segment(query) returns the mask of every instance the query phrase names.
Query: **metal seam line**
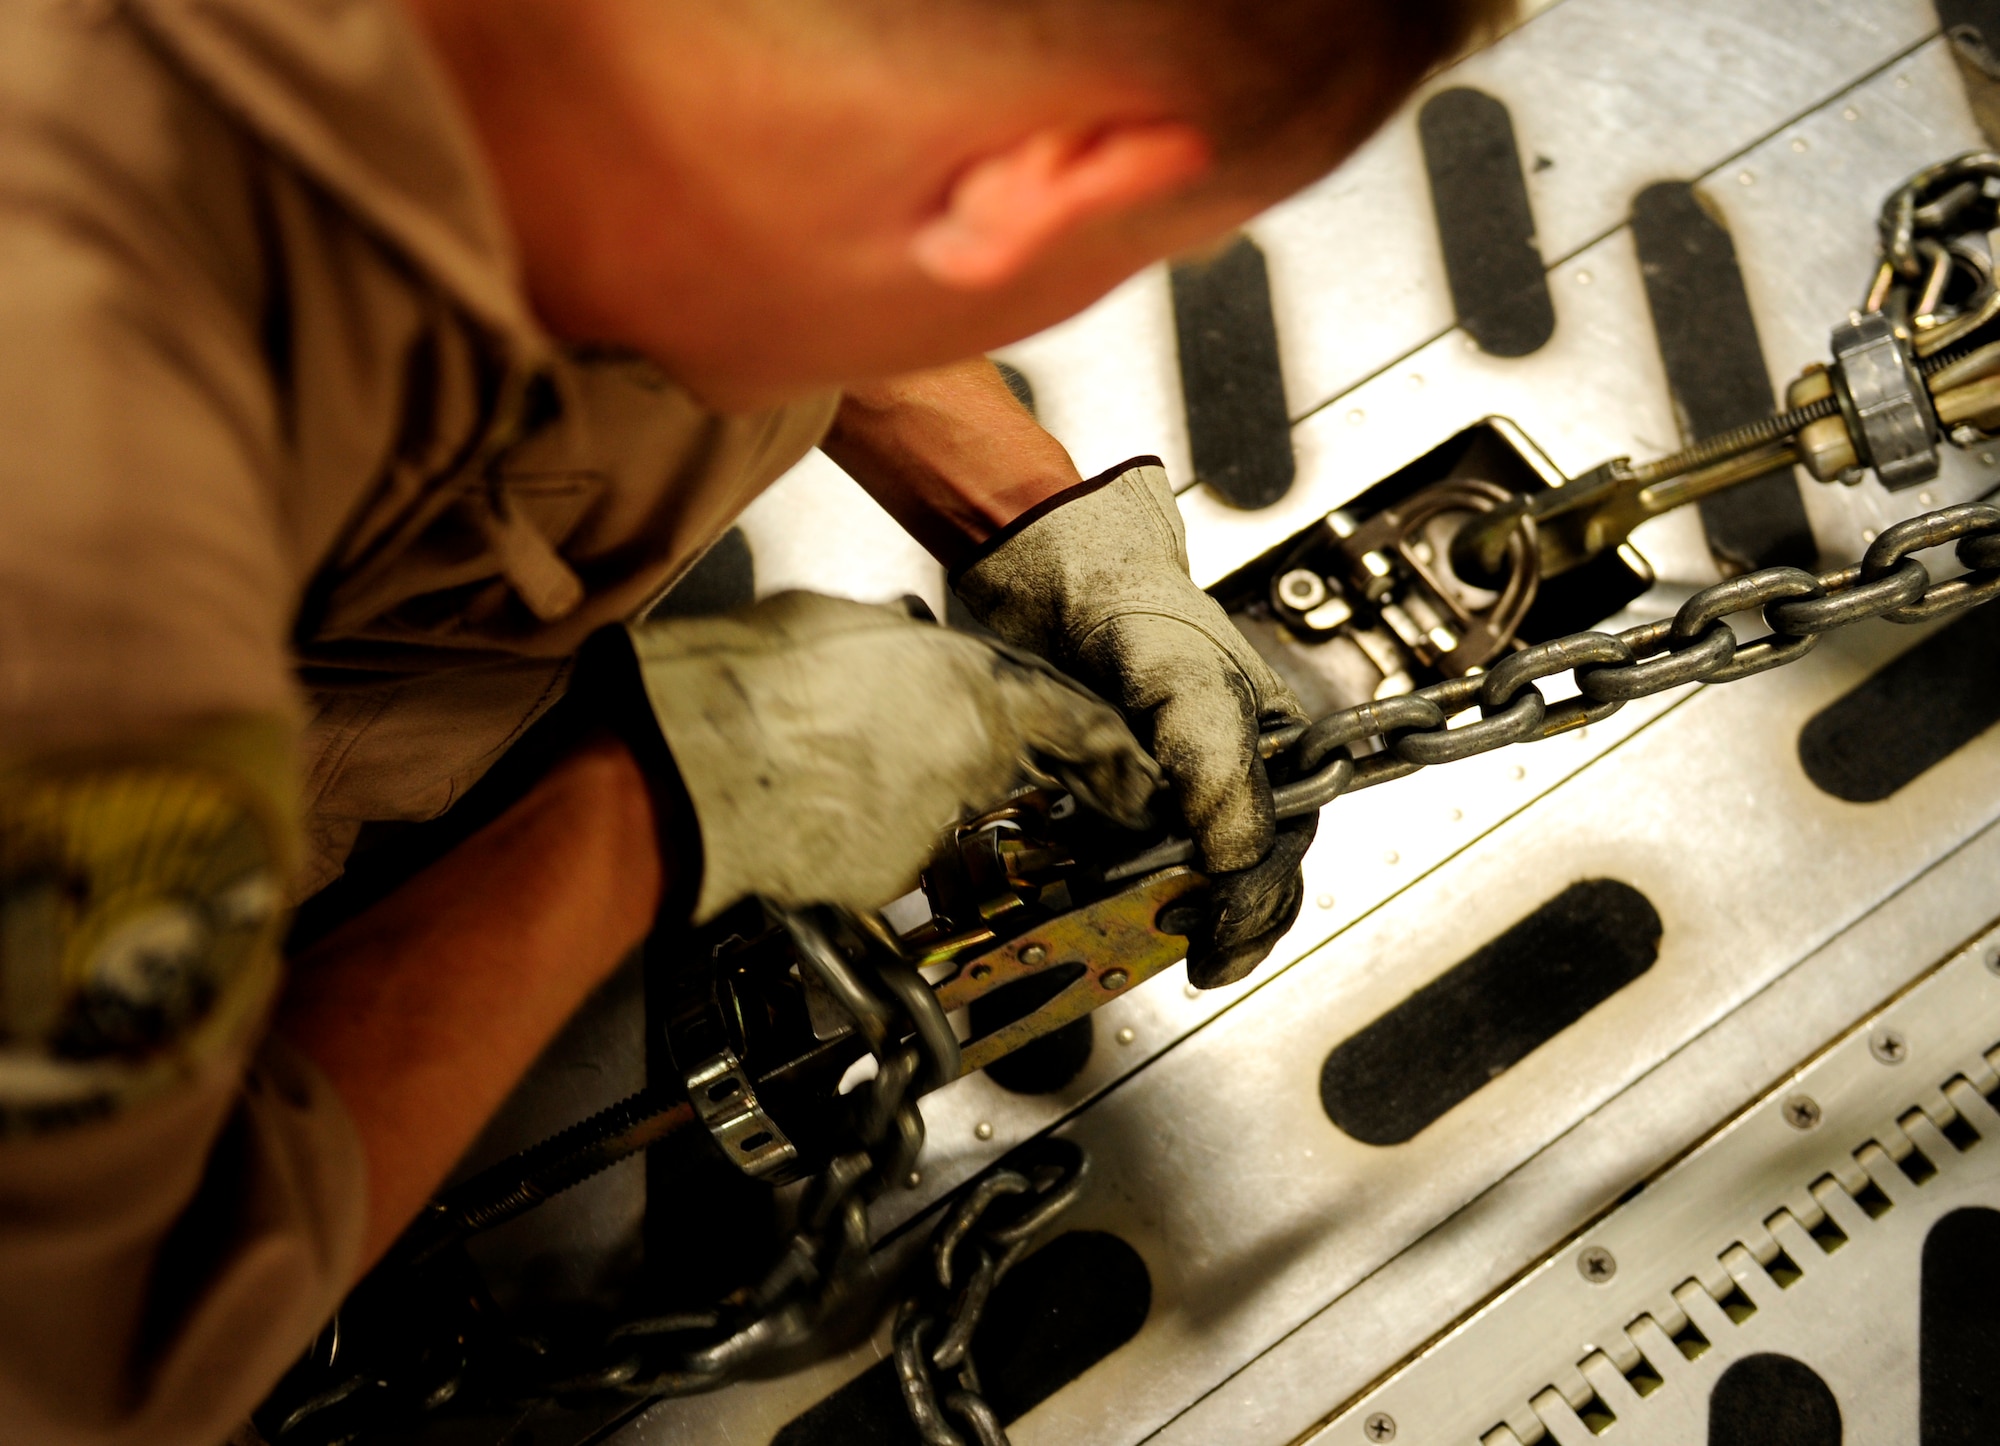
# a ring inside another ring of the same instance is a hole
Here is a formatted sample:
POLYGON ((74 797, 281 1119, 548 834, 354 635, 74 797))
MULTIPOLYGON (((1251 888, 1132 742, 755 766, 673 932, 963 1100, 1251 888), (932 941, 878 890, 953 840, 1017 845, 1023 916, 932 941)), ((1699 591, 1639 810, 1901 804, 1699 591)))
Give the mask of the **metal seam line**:
MULTIPOLYGON (((1939 28, 1890 57, 1722 158, 1691 179, 1697 186, 1710 180, 1758 148, 1823 111, 1944 37, 1939 28)), ((1291 421, 1295 429, 1316 415, 1340 403, 1373 382, 1404 365, 1426 349, 1463 330, 1456 324, 1429 336, 1330 397, 1309 407, 1291 421)), ((1546 262, 1545 271, 1552 275, 1593 248, 1630 229, 1629 220, 1593 236, 1567 252, 1546 262)))

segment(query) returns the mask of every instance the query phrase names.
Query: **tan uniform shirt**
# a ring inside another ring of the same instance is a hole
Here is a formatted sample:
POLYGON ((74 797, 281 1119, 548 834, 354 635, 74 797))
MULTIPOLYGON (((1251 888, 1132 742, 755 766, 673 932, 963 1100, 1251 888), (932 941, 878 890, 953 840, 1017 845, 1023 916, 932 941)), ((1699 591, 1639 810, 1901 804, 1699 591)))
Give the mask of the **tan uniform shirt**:
MULTIPOLYGON (((832 416, 833 398, 755 416, 716 417, 640 359, 565 354, 528 313, 507 234, 463 117, 395 0, 10 0, 0 7, 0 765, 97 748, 143 752, 149 739, 202 720, 275 719, 301 744, 294 900, 336 877, 362 823, 442 813, 561 692, 570 653, 597 626, 633 614, 672 582, 752 498, 815 444, 832 416)), ((180 1084, 97 1120, 0 1137, 0 1442, 215 1446, 334 1305, 358 1254, 363 1184, 358 1142, 326 1084, 275 1045, 242 1036, 183 1070, 180 1084)))

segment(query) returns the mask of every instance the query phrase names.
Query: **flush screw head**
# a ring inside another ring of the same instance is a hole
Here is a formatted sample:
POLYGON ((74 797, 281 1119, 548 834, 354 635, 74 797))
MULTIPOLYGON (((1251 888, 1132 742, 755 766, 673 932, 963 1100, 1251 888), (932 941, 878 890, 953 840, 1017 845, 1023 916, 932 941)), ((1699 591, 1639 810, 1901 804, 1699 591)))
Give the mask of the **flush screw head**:
POLYGON ((1590 1284, 1601 1285, 1610 1283, 1616 1276, 1618 1269, 1617 1262, 1611 1252, 1600 1246, 1593 1246, 1582 1251, 1577 1258, 1577 1266, 1580 1276, 1590 1284))
POLYGON ((1899 1065, 1909 1058, 1909 1045, 1904 1035, 1894 1029, 1884 1028, 1874 1031, 1870 1038, 1870 1052, 1876 1060, 1885 1065, 1899 1065))
POLYGON ((1105 990, 1112 992, 1123 990, 1130 982, 1130 975, 1124 969, 1112 969, 1101 976, 1100 983, 1105 990))
POLYGON ((1823 1112, 1817 1101, 1803 1093, 1787 1098, 1782 1107, 1782 1113, 1787 1123, 1797 1130, 1806 1131, 1814 1129, 1822 1122, 1823 1112))
POLYGON ((1394 1441, 1397 1435, 1398 1428, 1393 1418, 1385 1413, 1375 1413, 1367 1418, 1363 1428, 1364 1434, 1371 1443, 1386 1443, 1394 1441))

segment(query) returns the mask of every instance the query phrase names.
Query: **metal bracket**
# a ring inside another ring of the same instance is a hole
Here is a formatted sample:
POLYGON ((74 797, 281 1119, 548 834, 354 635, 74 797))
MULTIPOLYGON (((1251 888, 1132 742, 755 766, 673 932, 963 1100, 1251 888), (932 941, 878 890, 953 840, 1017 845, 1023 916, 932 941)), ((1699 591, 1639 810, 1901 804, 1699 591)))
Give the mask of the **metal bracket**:
POLYGON ((685 1075, 689 1098, 700 1120, 734 1164, 755 1179, 775 1175, 798 1160, 798 1150, 762 1106, 747 1071, 733 1051, 724 1049, 685 1075))
POLYGON ((1049 922, 1008 944, 965 961, 937 990, 940 1006, 951 1012, 1008 984, 1053 970, 1080 970, 1074 982, 1042 1007, 989 1036, 966 1043, 963 1050, 963 1072, 971 1074, 1034 1039, 1087 1014, 1112 997, 1126 993, 1186 956, 1187 940, 1160 928, 1160 916, 1170 904, 1208 885, 1205 877, 1189 867, 1164 869, 1111 898, 1049 922))

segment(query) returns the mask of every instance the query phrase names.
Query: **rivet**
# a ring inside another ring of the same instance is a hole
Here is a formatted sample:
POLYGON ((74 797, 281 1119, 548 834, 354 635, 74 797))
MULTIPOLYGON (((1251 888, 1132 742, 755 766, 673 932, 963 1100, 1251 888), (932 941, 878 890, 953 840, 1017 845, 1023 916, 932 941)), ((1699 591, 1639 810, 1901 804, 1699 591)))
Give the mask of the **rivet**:
POLYGON ((1279 579, 1278 594, 1289 607, 1308 615, 1328 601, 1329 590, 1325 581, 1314 570, 1301 568, 1292 570, 1279 579))
POLYGON ((1194 984, 1190 983, 1184 986, 1184 993, 1187 998, 1191 1000, 1198 1000, 1202 995, 1204 991, 1194 984))
POLYGON ((1136 1039, 1136 1031, 1130 1027, 1126 1027, 1119 1030, 1115 1036, 1117 1043, 1123 1046, 1128 1046, 1134 1043, 1136 1039))
POLYGON ((1755 181, 1755 175, 1750 171, 1746 170, 1739 173, 1737 179, 1740 185, 1747 187, 1753 185, 1755 181))
POLYGON ((1843 109, 1842 116, 1843 120, 1850 122, 1857 121, 1860 117, 1860 112, 1855 108, 1850 106, 1843 109))
POLYGON ((1610 1283, 1618 1273, 1618 1264, 1611 1252, 1599 1245, 1582 1250, 1577 1259, 1578 1272, 1585 1281, 1593 1284, 1602 1285, 1610 1283))
POLYGON ((1807 139, 1803 137, 1797 137, 1792 140, 1791 145, 1791 149, 1796 153, 1803 153, 1809 149, 1809 143, 1807 139))
POLYGON ((914 1191, 922 1185, 922 1176, 920 1172, 912 1170, 905 1179, 905 1188, 914 1191))
POLYGON ((1517 765, 1510 770, 1512 778, 1516 781, 1520 781, 1525 780, 1527 773, 1525 766, 1517 765))
POLYGON ((1023 965, 1032 968, 1038 968, 1046 963, 1049 957, 1048 950, 1042 945, 1029 945, 1021 950, 1018 957, 1023 965))
POLYGON ((1823 1114, 1821 1107, 1812 1097, 1802 1094, 1787 1097, 1782 1106, 1782 1114, 1788 1124, 1799 1131, 1809 1131, 1817 1127, 1822 1122, 1823 1114))
POLYGON ((1366 411, 1358 408, 1348 411, 1346 419, 1349 426, 1362 426, 1366 420, 1366 411))
POLYGON ((1130 982, 1130 975, 1124 969, 1112 969, 1103 974, 1100 978, 1101 986, 1108 991, 1114 992, 1124 989, 1130 982))
POLYGON ((1385 865, 1394 866, 1400 863, 1400 854, 1393 850, 1386 853, 1384 857, 1385 865))
POLYGON ((989 1122, 981 1121, 975 1125, 974 1132, 976 1138, 981 1141, 990 1141, 994 1135, 994 1126, 989 1122))
POLYGON ((1582 270, 1576 273, 1576 280, 1579 285, 1584 286, 1590 286, 1594 280, 1593 274, 1587 270, 1582 270))
POLYGON ((1317 899, 1317 906, 1322 910, 1330 910, 1334 908, 1336 903, 1335 895, 1330 894, 1320 894, 1317 899))
POLYGON ((1877 1061, 1886 1065, 1899 1065, 1906 1061, 1909 1055, 1909 1045, 1904 1035, 1890 1027, 1875 1030, 1870 1039, 1870 1052, 1877 1061))

